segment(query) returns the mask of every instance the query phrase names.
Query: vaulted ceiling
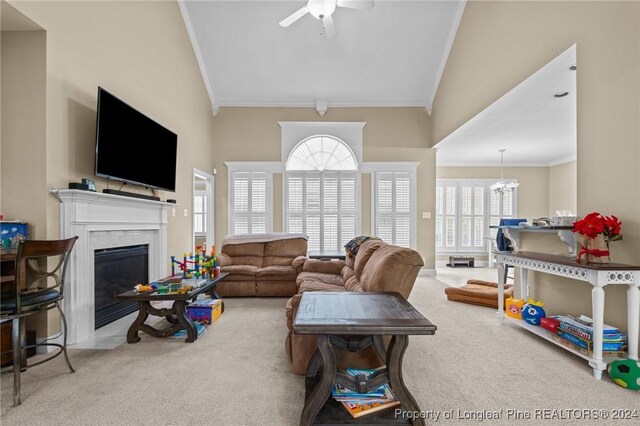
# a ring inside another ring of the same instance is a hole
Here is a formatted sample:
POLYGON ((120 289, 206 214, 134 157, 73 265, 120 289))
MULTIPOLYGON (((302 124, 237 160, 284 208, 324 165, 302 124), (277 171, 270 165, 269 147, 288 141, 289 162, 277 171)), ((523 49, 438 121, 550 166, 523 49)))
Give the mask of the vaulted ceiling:
POLYGON ((320 22, 308 14, 286 29, 277 25, 281 20, 305 5, 305 1, 186 1, 179 3, 215 110, 222 106, 315 106, 317 101, 326 101, 329 106, 419 106, 430 108, 464 8, 465 1, 377 1, 372 10, 337 9, 333 16, 338 35, 331 40, 320 34, 320 22))

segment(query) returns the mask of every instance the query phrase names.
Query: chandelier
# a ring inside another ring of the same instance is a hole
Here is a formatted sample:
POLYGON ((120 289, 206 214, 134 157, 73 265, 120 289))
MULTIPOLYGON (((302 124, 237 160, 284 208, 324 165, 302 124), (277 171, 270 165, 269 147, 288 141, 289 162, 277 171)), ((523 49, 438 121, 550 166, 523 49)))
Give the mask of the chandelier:
POLYGON ((501 157, 501 161, 500 165, 501 173, 500 180, 494 184, 489 187, 498 194, 502 194, 506 192, 511 192, 515 190, 520 184, 516 182, 512 182, 506 183, 504 177, 504 168, 503 163, 504 157, 504 153, 507 149, 501 149, 499 150, 501 157))

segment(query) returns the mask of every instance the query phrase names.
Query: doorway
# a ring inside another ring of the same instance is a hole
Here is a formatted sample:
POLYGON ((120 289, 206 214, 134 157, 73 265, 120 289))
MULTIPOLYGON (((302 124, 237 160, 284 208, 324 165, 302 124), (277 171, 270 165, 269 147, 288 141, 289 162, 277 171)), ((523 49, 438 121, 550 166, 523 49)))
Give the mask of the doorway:
POLYGON ((215 244, 214 213, 214 190, 215 176, 195 168, 193 168, 193 192, 192 203, 193 219, 192 223, 193 237, 193 251, 198 246, 202 247, 208 252, 210 247, 215 244))

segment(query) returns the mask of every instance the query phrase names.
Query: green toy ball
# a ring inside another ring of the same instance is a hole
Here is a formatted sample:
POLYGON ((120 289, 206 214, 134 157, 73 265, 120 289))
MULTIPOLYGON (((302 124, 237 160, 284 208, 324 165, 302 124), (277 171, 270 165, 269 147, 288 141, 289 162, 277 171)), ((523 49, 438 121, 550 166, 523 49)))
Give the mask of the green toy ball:
POLYGON ((640 390, 640 362, 630 359, 626 359, 624 360, 616 360, 609 365, 607 370, 610 377, 616 384, 627 389, 634 390, 640 390))

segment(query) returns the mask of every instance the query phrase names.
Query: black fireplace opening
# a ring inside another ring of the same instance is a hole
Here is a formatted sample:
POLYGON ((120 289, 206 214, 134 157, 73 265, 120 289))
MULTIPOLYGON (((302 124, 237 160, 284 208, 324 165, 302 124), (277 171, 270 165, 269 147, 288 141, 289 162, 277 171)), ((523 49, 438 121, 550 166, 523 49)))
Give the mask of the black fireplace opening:
POLYGON ((115 295, 131 290, 137 283, 148 283, 148 245, 130 246, 95 250, 95 326, 96 330, 120 318, 138 310, 138 304, 134 302, 126 302, 114 300, 115 295))

